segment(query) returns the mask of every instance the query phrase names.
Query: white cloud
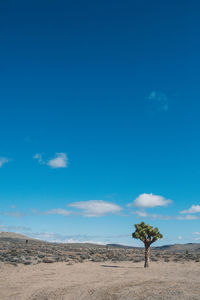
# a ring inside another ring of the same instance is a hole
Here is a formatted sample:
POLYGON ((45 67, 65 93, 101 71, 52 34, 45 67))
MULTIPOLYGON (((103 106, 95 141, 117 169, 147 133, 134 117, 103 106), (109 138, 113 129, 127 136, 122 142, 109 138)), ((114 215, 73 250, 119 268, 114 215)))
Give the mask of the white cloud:
POLYGON ((144 208, 151 208, 159 206, 166 206, 172 202, 171 200, 167 199, 166 200, 163 196, 155 195, 151 194, 153 193, 147 194, 148 193, 144 193, 140 195, 132 202, 134 203, 127 205, 130 206, 134 206, 144 208))
POLYGON ((164 93, 156 91, 152 91, 147 98, 149 100, 149 104, 150 102, 152 108, 157 110, 159 111, 163 111, 167 112, 169 108, 168 102, 168 98, 167 97, 164 93))
POLYGON ((38 153, 36 153, 33 157, 33 159, 39 160, 37 161, 41 164, 45 164, 45 163, 42 158, 42 155, 38 153))
POLYGON ((59 209, 54 209, 44 212, 44 214, 49 215, 58 215, 69 216, 71 213, 72 212, 64 209, 61 209, 57 208, 59 209))
POLYGON ((74 208, 82 210, 82 212, 81 214, 88 217, 94 217, 103 216, 109 214, 118 214, 120 213, 122 209, 120 206, 110 202, 106 202, 102 200, 90 200, 88 201, 84 201, 71 203, 69 206, 74 208))
POLYGON ((181 240, 183 239, 182 236, 177 236, 179 237, 176 239, 181 240))
POLYGON ((5 157, 0 157, 0 168, 5 164, 9 162, 9 159, 5 157))
POLYGON ((42 155, 40 153, 36 153, 33 157, 35 159, 40 163, 38 164, 47 165, 52 168, 66 168, 68 165, 68 158, 66 154, 67 153, 56 153, 54 158, 47 161, 44 161, 42 155))
POLYGON ((194 235, 200 235, 200 232, 193 232, 194 235))
POLYGON ((64 153, 56 153, 56 157, 48 161, 47 165, 51 167, 52 168, 66 168, 68 163, 68 159, 66 154, 64 153))
POLYGON ((190 213, 188 214, 195 213, 199 213, 200 211, 200 205, 192 205, 188 210, 184 210, 179 213, 183 214, 190 213))

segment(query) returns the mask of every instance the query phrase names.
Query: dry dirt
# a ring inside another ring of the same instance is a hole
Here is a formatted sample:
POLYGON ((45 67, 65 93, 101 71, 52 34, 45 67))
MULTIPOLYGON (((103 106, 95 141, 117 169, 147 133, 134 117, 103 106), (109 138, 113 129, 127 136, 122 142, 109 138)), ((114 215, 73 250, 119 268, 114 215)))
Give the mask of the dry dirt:
POLYGON ((21 265, 17 267, 0 263, 0 299, 5 300, 20 299, 27 299, 44 300, 51 299, 58 300, 62 299, 73 300, 127 300, 138 299, 136 300, 149 299, 153 300, 160 299, 179 299, 183 300, 200 299, 200 264, 193 262, 177 263, 151 262, 150 269, 144 269, 142 263, 121 262, 117 263, 110 262, 100 263, 88 262, 71 265, 67 265, 67 263, 62 262, 58 263, 31 265, 27 266, 21 265))

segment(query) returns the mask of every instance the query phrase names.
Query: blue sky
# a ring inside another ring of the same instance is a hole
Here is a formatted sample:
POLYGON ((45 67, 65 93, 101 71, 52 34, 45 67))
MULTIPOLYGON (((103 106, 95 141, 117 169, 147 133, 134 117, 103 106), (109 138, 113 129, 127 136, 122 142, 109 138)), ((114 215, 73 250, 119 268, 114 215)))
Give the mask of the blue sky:
POLYGON ((155 1, 57 1, 7 1, 0 4, 0 100, 1 106, 0 129, 0 230, 20 232, 38 238, 60 241, 87 241, 141 245, 138 241, 131 239, 134 224, 143 221, 159 227, 165 238, 156 244, 195 242, 200 238, 200 193, 199 189, 200 175, 200 141, 199 137, 200 127, 199 113, 200 109, 200 92, 199 88, 200 66, 200 45, 199 38, 200 24, 199 13, 200 5, 198 1, 155 1))

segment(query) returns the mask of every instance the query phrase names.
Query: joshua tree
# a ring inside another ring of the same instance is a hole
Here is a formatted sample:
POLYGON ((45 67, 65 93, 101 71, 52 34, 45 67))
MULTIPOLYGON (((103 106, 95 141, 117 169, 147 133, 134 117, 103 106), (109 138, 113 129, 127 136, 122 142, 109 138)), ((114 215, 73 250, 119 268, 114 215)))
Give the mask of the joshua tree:
POLYGON ((145 249, 145 261, 144 268, 149 267, 150 248, 150 245, 159 239, 161 239, 163 236, 159 231, 157 227, 155 228, 143 222, 139 223, 141 224, 136 224, 134 225, 136 230, 135 231, 132 235, 133 238, 139 239, 144 243, 145 249))

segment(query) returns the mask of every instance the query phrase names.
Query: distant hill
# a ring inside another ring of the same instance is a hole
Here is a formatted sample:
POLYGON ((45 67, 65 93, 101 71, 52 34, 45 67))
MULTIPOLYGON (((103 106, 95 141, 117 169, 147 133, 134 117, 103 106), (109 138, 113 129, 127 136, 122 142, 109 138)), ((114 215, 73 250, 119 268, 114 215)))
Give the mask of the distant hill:
POLYGON ((0 232, 0 240, 1 238, 16 239, 24 239, 29 240, 30 238, 24 235, 12 232, 0 232))
MULTIPOLYGON (((159 251, 180 252, 191 251, 191 252, 195 251, 200 252, 200 243, 189 243, 187 244, 179 244, 165 245, 156 247, 152 247, 152 250, 159 251)), ((75 248, 103 248, 107 248, 136 249, 142 249, 144 248, 141 244, 141 247, 128 246, 119 244, 112 244, 102 245, 98 244, 82 243, 66 243, 67 245, 72 247, 75 248)), ((12 240, 17 242, 17 240, 31 240, 32 242, 43 243, 56 244, 54 243, 45 241, 31 238, 24 235, 12 232, 2 232, 1 230, 0 235, 0 240, 12 240)))
POLYGON ((171 252, 176 251, 200 251, 200 243, 190 243, 186 244, 180 244, 166 245, 158 247, 153 247, 153 249, 160 250, 173 251, 171 252))
MULTIPOLYGON (((192 251, 200 251, 200 243, 189 243, 187 244, 179 244, 165 245, 156 247, 152 247, 153 250, 169 251, 174 252, 179 251, 177 252, 192 251)), ((140 249, 144 247, 140 246, 142 247, 123 246, 125 245, 115 244, 109 244, 106 246, 117 248, 135 249, 140 249)))
POLYGON ((129 246, 118 244, 109 244, 105 245, 108 247, 121 248, 132 249, 141 248, 139 247, 129 246))

